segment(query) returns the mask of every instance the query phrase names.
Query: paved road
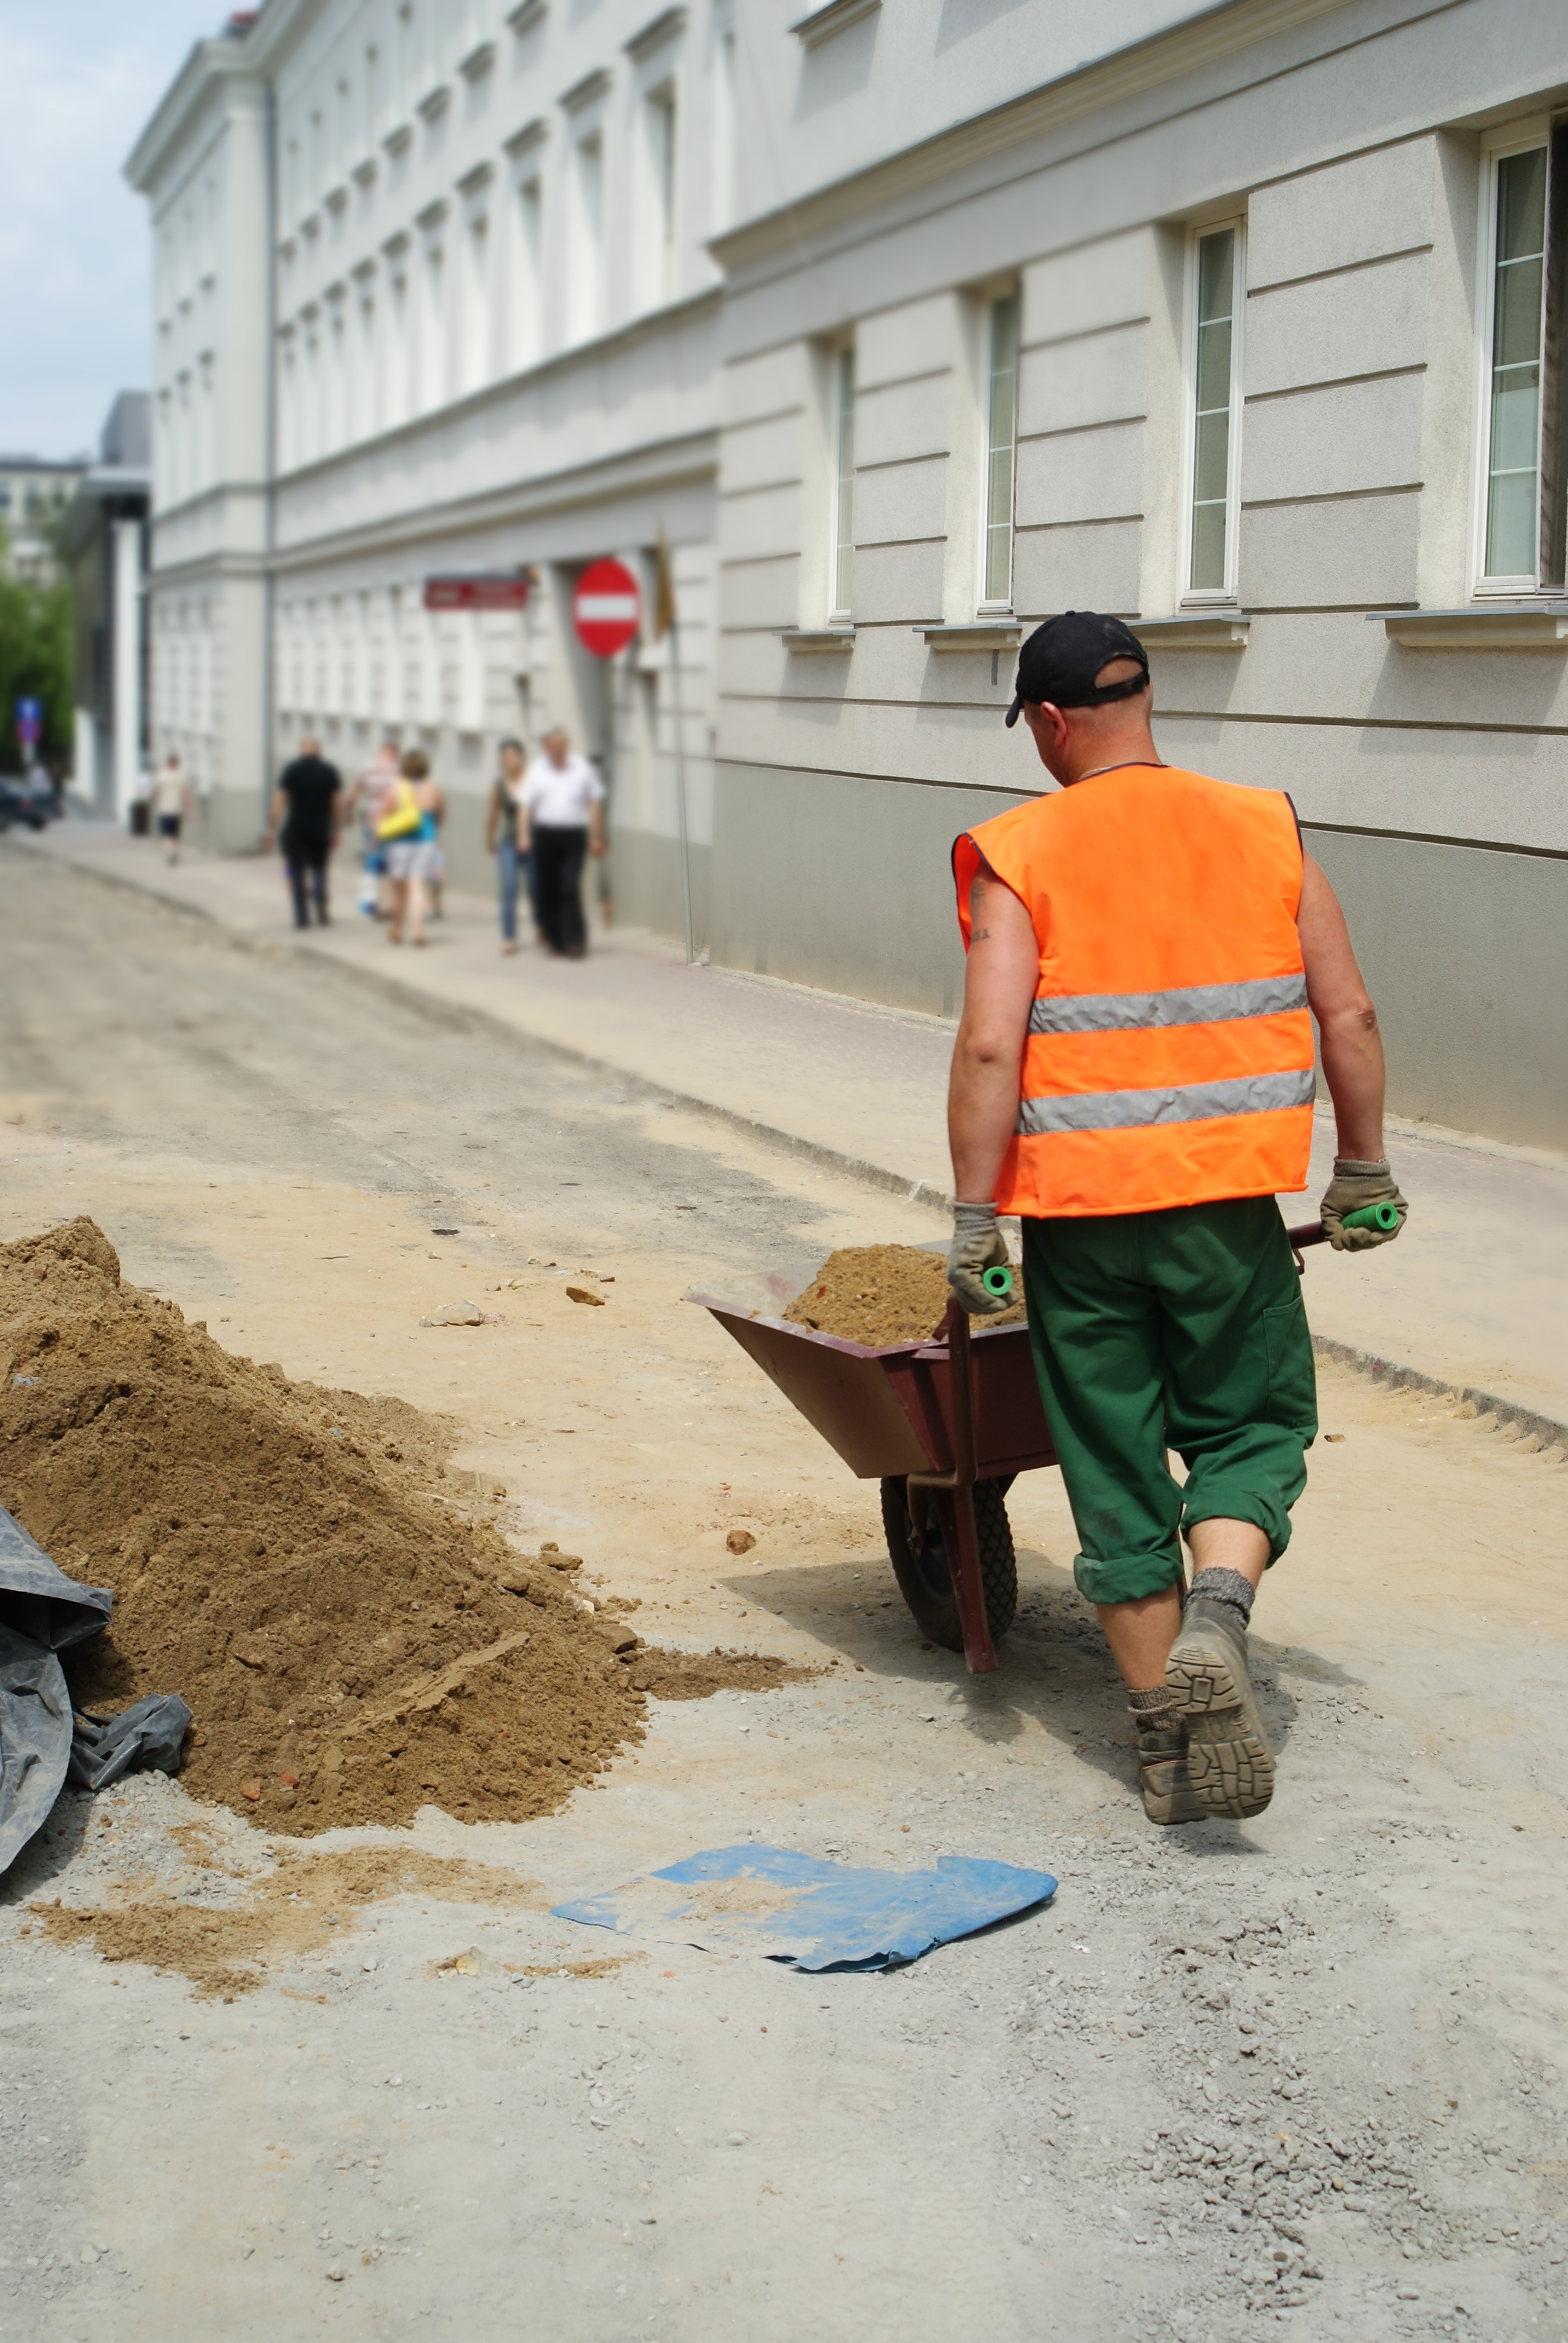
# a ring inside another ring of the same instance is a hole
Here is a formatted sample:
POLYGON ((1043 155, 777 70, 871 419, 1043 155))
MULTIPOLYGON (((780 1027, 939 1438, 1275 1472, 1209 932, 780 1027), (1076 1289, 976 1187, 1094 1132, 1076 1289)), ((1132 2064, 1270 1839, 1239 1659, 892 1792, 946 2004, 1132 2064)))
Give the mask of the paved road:
POLYGON ((0 2002, 10 2086, 0 2097, 0 2260, 18 2335, 143 2343, 191 2333, 571 2337, 573 2343, 903 2337, 915 2325, 962 2343, 1250 2343, 1285 2326, 1306 2337, 1563 2343, 1563 1799, 1558 1742, 1568 1663, 1562 1469, 1432 1405, 1325 1375, 1326 1427, 1291 1553, 1264 1593, 1255 1649, 1282 1774, 1274 1806, 1254 1825, 1153 1833, 1132 1801, 1124 1722, 1095 1625, 1070 1586, 1072 1534, 1050 1474, 1011 1492, 1024 1604, 997 1677, 976 1684, 920 1643, 890 1594, 873 1503, 679 1292, 689 1277, 848 1242, 930 1234, 932 1219, 618 1093, 547 1055, 76 878, 0 855, 0 1237, 90 1210, 127 1262, 236 1347, 458 1416, 467 1459, 520 1490, 519 1530, 568 1525, 596 1581, 642 1601, 648 1634, 704 1647, 719 1634, 839 1668, 807 1684, 658 1709, 644 1747, 542 1823, 466 1829, 429 1808, 400 1844, 539 1884, 520 1909, 474 1903, 463 1879, 377 1902, 327 1951, 275 1949, 264 1986, 234 2005, 195 1999, 181 1976, 52 1946, 26 1907, 165 1896, 215 1909, 274 1853, 226 1813, 196 1841, 179 1785, 146 1778, 61 1809, 0 1891, 0 2002), (664 1945, 597 1976, 548 1905, 678 1855, 749 1835, 881 1865, 974 1853, 1052 1870, 1063 1884, 1050 1913, 889 1976, 819 1976, 664 1945), (444 1290, 505 1282, 508 1323, 467 1335, 417 1329, 444 1290), (609 1309, 573 1311, 542 1255, 614 1276, 609 1309), (739 1563, 723 1543, 737 1518, 759 1538, 739 1563))

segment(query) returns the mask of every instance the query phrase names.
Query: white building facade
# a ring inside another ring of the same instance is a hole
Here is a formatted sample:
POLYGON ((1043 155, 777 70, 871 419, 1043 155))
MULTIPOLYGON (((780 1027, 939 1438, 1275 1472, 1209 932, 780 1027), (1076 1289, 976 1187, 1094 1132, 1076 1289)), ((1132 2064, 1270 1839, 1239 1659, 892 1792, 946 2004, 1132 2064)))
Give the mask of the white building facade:
MULTIPOLYGON (((1040 785, 1026 735, 1000 729, 1020 634, 1063 607, 1117 610, 1150 645, 1165 754, 1229 779, 1291 789, 1307 840, 1342 892, 1389 1035, 1396 1107, 1527 1144, 1567 1141, 1568 373, 1568 15, 1557 0, 1137 0, 1114 15, 1068 0, 751 0, 646 13, 494 0, 271 0, 246 35, 199 49, 133 158, 164 232, 201 184, 184 259, 160 265, 158 508, 153 624, 210 629, 203 699, 234 838, 254 836, 264 756, 221 617, 256 581, 248 662, 280 747, 308 723, 350 764, 384 727, 430 746, 455 797, 457 863, 471 869, 495 734, 558 719, 615 766, 618 907, 671 932, 678 928, 669 679, 651 641, 609 672, 578 651, 564 614, 580 564, 606 552, 645 565, 661 526, 677 551, 699 898, 714 962, 947 1014, 962 979, 947 863, 952 837, 1040 785), (255 294, 262 338, 203 367, 200 237, 255 294), (425 610, 425 576, 526 568, 538 579, 522 618, 425 610), (229 232, 253 152, 270 157, 270 195, 229 232), (265 451, 253 520, 246 434, 265 451)), ((155 741, 176 705, 155 660, 155 741)))
POLYGON ((616 886, 621 914, 678 923, 680 895, 669 640, 608 664, 581 650, 568 619, 574 580, 592 559, 617 555, 650 582, 661 534, 675 573, 694 885, 702 895, 710 817, 719 275, 706 245, 726 220, 725 128, 714 95, 727 90, 730 33, 726 13, 611 0, 589 13, 548 0, 276 0, 196 49, 138 145, 129 172, 152 202, 157 244, 152 642, 155 753, 177 748, 206 795, 220 843, 255 840, 268 774, 308 730, 352 774, 385 736, 424 748, 448 789, 448 864, 469 884, 484 875, 483 810, 500 738, 562 723, 612 779, 616 886), (522 611, 428 608, 430 578, 523 576, 530 590, 522 611))

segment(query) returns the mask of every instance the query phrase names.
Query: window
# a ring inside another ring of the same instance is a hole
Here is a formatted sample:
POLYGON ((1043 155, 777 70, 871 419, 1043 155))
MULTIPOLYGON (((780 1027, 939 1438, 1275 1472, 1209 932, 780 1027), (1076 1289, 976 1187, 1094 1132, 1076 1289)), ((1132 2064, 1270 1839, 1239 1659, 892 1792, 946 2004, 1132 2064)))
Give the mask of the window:
POLYGON ((648 212, 650 246, 648 279, 650 297, 656 305, 671 299, 674 288, 677 126, 676 89, 671 81, 647 94, 645 111, 650 203, 648 212))
POLYGON ((443 356, 446 332, 445 304, 445 253, 442 245, 434 242, 426 247, 424 272, 424 312, 416 357, 420 369, 419 410, 427 411, 440 404, 443 393, 443 356))
POLYGON ((1479 582, 1486 587, 1527 591, 1563 582, 1564 545, 1564 446, 1559 307, 1567 133, 1561 127, 1551 136, 1493 154, 1488 177, 1484 304, 1483 455, 1479 521, 1479 582))
POLYGON ((575 230, 572 277, 573 338, 584 338, 598 330, 601 314, 603 144, 601 135, 596 130, 577 142, 574 156, 575 230))
POLYGON ((729 226, 734 216, 735 139, 734 133, 736 34, 732 25, 726 25, 719 35, 717 46, 717 68, 712 87, 713 120, 712 148, 713 177, 712 225, 716 230, 729 226))
POLYGON ((1191 399, 1190 540, 1187 571, 1187 596, 1233 598, 1235 590, 1235 511, 1239 448, 1241 230, 1234 224, 1198 234, 1193 242, 1191 368, 1191 399))
POLYGON ((542 181, 537 172, 519 182, 517 190, 513 241, 513 279, 510 327, 512 365, 518 369, 536 362, 542 349, 542 181))
POLYGON ((472 390, 486 382, 489 373, 489 226, 487 215, 477 212, 468 217, 465 239, 465 280, 462 290, 462 341, 463 388, 472 390))
POLYGON ((980 599, 982 605, 1010 606, 1017 398, 1018 337, 1018 299, 1010 294, 989 304, 987 344, 986 460, 980 599))
POLYGON ((855 353, 851 345, 837 350, 833 361, 832 438, 832 509, 830 615, 847 617, 851 609, 853 552, 855 353))

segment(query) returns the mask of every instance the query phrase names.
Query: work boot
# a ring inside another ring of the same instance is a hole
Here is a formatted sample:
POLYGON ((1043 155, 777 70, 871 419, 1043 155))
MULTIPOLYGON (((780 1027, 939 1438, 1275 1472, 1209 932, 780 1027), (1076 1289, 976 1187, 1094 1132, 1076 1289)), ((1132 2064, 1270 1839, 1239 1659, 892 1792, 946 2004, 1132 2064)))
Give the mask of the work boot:
POLYGON ((1246 1624, 1233 1605, 1196 1594, 1188 1600, 1178 1636, 1168 1660, 1165 1679, 1187 1733, 1187 1775, 1193 1796, 1205 1814, 1242 1818, 1262 1812, 1272 1798, 1274 1765, 1249 1677, 1246 1624))
POLYGON ((1195 1797, 1189 1784, 1186 1732, 1177 1724, 1160 1726, 1141 1726, 1137 1745, 1139 1782, 1147 1817, 1158 1825, 1176 1825, 1206 1818, 1208 1811, 1195 1797))

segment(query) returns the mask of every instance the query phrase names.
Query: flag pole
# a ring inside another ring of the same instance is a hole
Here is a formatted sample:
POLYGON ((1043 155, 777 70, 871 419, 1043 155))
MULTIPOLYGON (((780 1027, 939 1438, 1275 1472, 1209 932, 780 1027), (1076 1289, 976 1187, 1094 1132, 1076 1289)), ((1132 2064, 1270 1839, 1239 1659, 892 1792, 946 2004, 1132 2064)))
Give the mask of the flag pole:
POLYGON ((679 632, 671 564, 662 525, 658 538, 658 615, 668 636, 672 708, 674 726, 678 840, 686 964, 689 966, 696 962, 691 893, 685 742, 680 685, 679 632))

